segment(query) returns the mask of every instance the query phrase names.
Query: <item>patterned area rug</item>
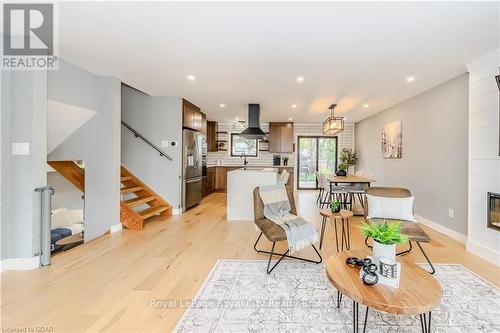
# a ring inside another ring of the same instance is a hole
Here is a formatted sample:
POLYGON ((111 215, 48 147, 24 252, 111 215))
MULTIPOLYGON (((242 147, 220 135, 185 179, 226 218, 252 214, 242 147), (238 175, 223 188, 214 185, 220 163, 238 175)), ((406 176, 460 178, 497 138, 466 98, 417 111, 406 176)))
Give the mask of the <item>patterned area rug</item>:
MULTIPOLYGON (((344 296, 340 310, 336 306, 336 291, 327 278, 323 263, 318 265, 289 260, 282 262, 270 275, 266 274, 267 261, 238 261, 222 260, 217 263, 194 300, 177 325, 176 332, 352 332, 352 302, 344 296)), ((435 277, 439 280, 443 291, 441 306, 432 313, 432 332, 500 332, 500 290, 460 265, 436 265, 435 277)), ((367 328, 367 332, 421 332, 419 316, 390 315, 370 309, 367 328)), ((360 330, 363 322, 365 309, 360 304, 360 330)))

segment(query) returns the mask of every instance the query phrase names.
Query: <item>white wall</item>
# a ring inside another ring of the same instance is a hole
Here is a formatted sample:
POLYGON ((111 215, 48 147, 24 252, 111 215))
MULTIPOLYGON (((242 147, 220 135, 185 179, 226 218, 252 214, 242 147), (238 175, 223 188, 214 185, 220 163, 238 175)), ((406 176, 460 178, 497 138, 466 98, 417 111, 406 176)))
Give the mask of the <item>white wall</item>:
POLYGON ((22 71, 1 71, 1 209, 1 248, 2 270, 17 268, 28 269, 38 267, 40 258, 35 255, 40 252, 40 193, 33 192, 35 188, 47 185, 45 167, 46 163, 47 121, 47 71, 22 71), (11 146, 13 142, 22 142, 29 143, 29 155, 12 155, 11 146))
POLYGON ((94 116, 80 127, 50 153, 47 159, 52 160, 85 160, 85 241, 89 241, 109 231, 111 227, 120 223, 120 140, 121 82, 116 78, 96 75, 60 59, 58 71, 49 71, 48 78, 48 96, 50 100, 77 107, 69 107, 66 112, 71 112, 83 108, 97 112, 94 116))
POLYGON ((143 141, 134 137, 133 133, 126 128, 122 126, 122 154, 121 158, 123 165, 157 193, 165 200, 171 204, 174 209, 180 209, 181 201, 182 149, 182 99, 178 97, 152 97, 126 86, 122 86, 122 119, 159 148, 162 140, 177 141, 179 146, 160 148, 173 157, 173 161, 168 160, 143 141))
POLYGON ((473 62, 467 66, 469 73, 469 175, 468 189, 469 199, 468 205, 469 208, 467 250, 477 254, 500 266, 500 232, 487 228, 487 192, 500 193, 500 172, 499 141, 499 91, 495 81, 495 75, 499 75, 500 59, 500 48, 493 52, 473 62))
POLYGON ((430 221, 442 231, 464 242, 467 232, 467 162, 468 96, 468 75, 464 74, 357 123, 355 127, 355 141, 360 160, 359 169, 372 172, 375 180, 374 186, 392 186, 408 188, 415 197, 415 213, 422 217, 421 221, 430 221), (381 132, 384 125, 398 120, 402 120, 402 159, 384 159, 381 150, 381 132), (454 209, 454 218, 448 216, 448 208, 454 209))

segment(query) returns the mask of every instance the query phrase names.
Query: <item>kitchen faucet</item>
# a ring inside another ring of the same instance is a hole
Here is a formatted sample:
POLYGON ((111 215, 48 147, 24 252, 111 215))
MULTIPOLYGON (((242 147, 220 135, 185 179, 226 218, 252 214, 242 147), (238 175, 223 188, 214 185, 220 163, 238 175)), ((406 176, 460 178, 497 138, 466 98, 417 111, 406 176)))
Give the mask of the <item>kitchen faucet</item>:
POLYGON ((240 158, 244 158, 244 165, 246 166, 248 164, 247 157, 245 153, 242 153, 240 156, 240 158))

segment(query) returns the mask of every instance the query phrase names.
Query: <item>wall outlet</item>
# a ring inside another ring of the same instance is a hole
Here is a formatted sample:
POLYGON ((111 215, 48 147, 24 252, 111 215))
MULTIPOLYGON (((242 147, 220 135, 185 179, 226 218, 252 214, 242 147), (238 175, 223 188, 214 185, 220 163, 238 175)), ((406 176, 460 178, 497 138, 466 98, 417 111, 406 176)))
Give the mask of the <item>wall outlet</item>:
POLYGON ((454 218, 454 209, 450 208, 448 210, 448 215, 450 218, 454 218))
POLYGON ((29 155, 30 153, 30 146, 29 142, 13 142, 12 145, 12 155, 29 155))
POLYGON ((161 143, 161 147, 165 148, 170 146, 170 142, 167 140, 162 140, 161 143))

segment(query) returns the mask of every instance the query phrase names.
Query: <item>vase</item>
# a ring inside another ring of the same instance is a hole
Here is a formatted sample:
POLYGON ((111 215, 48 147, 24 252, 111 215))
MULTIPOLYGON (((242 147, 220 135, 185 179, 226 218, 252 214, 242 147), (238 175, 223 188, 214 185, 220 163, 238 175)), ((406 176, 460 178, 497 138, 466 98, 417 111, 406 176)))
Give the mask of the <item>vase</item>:
POLYGON ((336 173, 337 176, 346 176, 347 174, 345 170, 338 170, 336 173))
POLYGON ((395 244, 389 245, 383 244, 373 240, 373 243, 372 254, 377 264, 378 264, 380 258, 385 258, 393 260, 395 260, 396 254, 396 246, 395 244))

